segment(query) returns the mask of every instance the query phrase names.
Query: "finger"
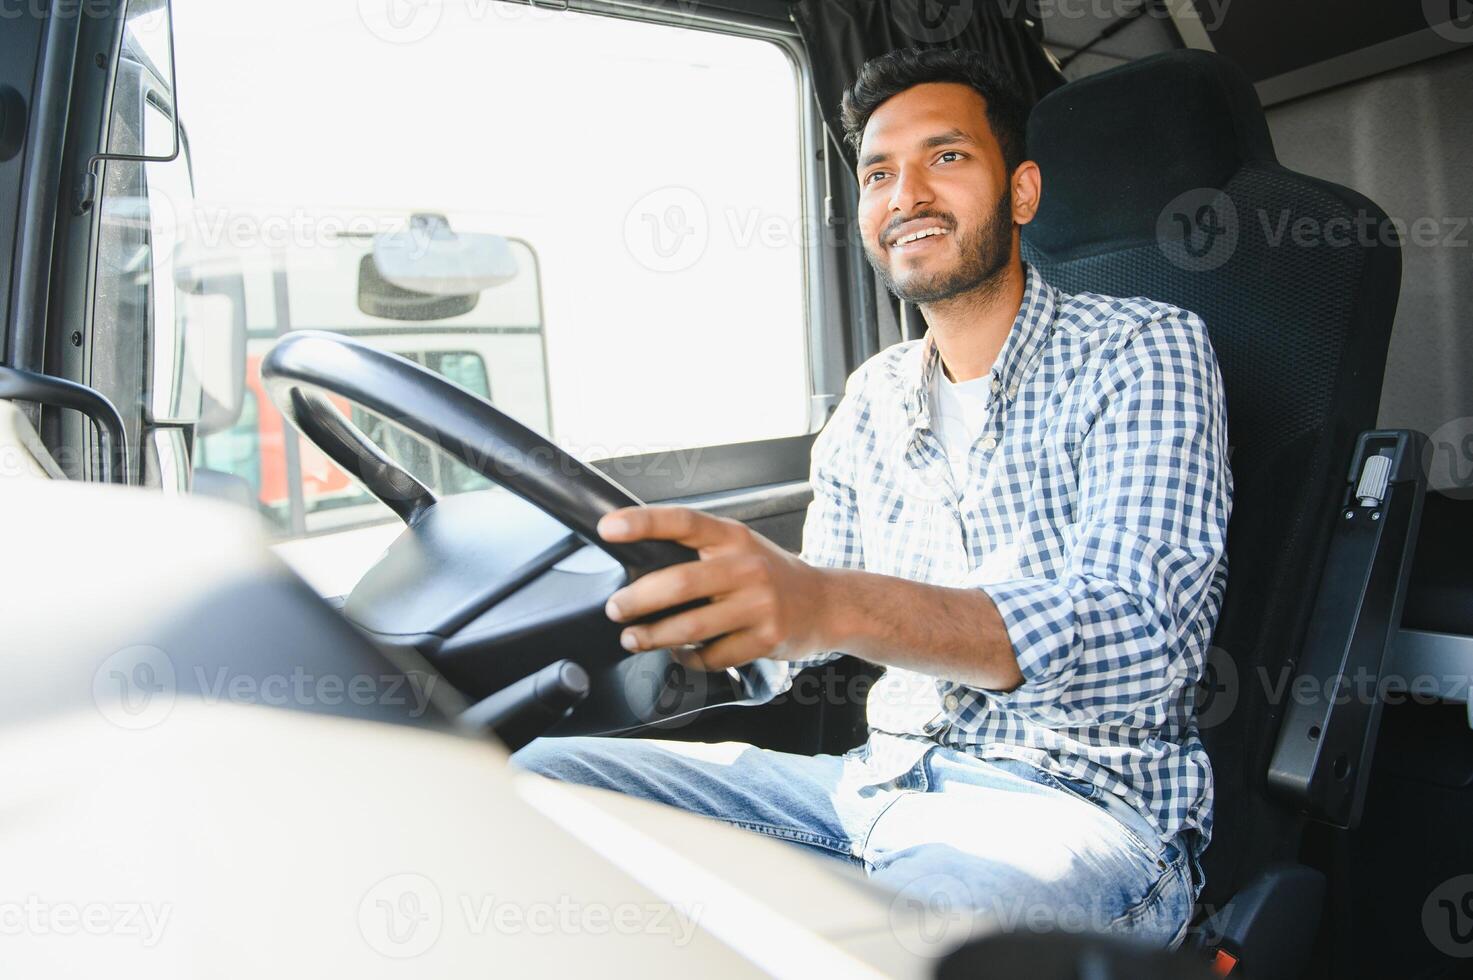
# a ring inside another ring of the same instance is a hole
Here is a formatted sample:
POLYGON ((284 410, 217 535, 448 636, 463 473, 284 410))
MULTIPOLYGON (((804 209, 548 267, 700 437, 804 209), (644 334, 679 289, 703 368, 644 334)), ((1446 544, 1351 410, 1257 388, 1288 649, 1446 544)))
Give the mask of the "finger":
POLYGON ((688 644, 700 643, 749 626, 753 616, 752 604, 739 597, 709 604, 664 618, 652 623, 628 627, 621 634, 621 645, 630 652, 679 647, 688 644))
POLYGON ((750 629, 742 629, 727 634, 693 651, 672 650, 672 654, 682 663, 689 668, 713 672, 744 665, 767 655, 771 648, 750 629))
POLYGON ((744 555, 720 555, 715 557, 677 564, 651 572, 612 594, 606 605, 606 615, 615 622, 633 622, 651 614, 703 598, 714 598, 733 592, 746 581, 746 568, 752 559, 744 555))
POLYGON ((738 522, 731 521, 688 508, 675 506, 642 506, 615 510, 604 516, 598 524, 598 533, 609 542, 623 542, 650 539, 672 540, 697 550, 730 541, 736 530, 742 527, 738 522))

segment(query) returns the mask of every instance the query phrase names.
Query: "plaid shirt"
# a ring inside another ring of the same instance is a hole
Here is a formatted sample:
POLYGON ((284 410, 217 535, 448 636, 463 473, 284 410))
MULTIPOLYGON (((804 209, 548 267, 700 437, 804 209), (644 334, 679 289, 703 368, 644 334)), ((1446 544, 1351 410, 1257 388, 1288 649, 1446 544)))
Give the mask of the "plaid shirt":
MULTIPOLYGON (((934 741, 984 757, 1017 758, 1118 794, 1152 821, 1164 842, 1188 832, 1186 846, 1196 860, 1210 837, 1213 777, 1194 719, 1193 696, 1220 608, 1227 574, 1224 545, 1232 491, 1222 382, 1206 329, 1197 315, 1146 299, 1062 294, 1027 265, 1024 302, 990 373, 992 397, 986 425, 970 451, 967 478, 958 485, 931 424, 929 391, 940 358, 929 339, 893 345, 868 361, 849 380, 845 397, 814 445, 803 558, 813 565, 853 568, 946 586, 980 588, 992 598, 1006 627, 1024 682, 1010 693, 982 689, 892 666, 870 691, 867 706, 872 757, 907 767, 934 741)), ((769 695, 786 688, 795 669, 829 656, 762 667, 760 685, 769 695)))

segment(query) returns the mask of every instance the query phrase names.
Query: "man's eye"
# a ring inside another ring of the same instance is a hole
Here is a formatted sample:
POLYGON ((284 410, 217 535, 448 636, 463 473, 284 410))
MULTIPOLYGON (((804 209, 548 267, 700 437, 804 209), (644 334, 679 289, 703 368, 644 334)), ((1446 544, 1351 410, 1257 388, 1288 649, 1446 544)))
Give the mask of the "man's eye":
POLYGON ((952 157, 957 159, 961 159, 962 155, 959 151, 945 151, 940 155, 940 159, 944 161, 947 157, 952 157))
POLYGON ((886 173, 882 171, 874 171, 866 175, 864 183, 867 184, 872 183, 876 177, 882 176, 886 173))

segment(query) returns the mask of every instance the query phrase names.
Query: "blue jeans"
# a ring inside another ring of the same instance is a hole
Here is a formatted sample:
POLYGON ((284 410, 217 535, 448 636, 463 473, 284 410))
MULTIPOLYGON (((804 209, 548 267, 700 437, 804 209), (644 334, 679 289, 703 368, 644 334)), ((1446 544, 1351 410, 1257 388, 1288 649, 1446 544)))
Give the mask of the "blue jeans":
POLYGON ((1195 896, 1187 854, 1177 843, 1160 844, 1149 822, 1123 801, 1088 784, 1055 776, 1022 761, 981 759, 948 747, 875 733, 867 743, 841 756, 788 754, 732 742, 713 744, 644 739, 581 737, 537 739, 511 757, 515 765, 556 779, 617 790, 707 816, 857 865, 896 894, 895 903, 942 913, 943 920, 969 909, 971 935, 1014 930, 1094 931, 1128 936, 1162 947, 1176 947, 1185 935, 1195 896))

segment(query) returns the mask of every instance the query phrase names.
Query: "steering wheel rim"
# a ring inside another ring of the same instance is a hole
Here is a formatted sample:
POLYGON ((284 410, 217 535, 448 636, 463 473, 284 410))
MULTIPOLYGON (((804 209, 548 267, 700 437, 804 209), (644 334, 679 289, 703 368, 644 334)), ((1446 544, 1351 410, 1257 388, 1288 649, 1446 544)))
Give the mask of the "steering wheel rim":
POLYGON ((325 395, 345 398, 417 434, 488 479, 534 505, 621 564, 631 581, 653 570, 697 559, 695 551, 669 541, 607 542, 597 532, 598 519, 610 511, 643 503, 609 476, 573 456, 470 391, 408 359, 326 331, 306 330, 289 332, 262 358, 261 375, 266 392, 279 412, 411 527, 436 502, 432 492, 396 463, 345 417, 325 395))

